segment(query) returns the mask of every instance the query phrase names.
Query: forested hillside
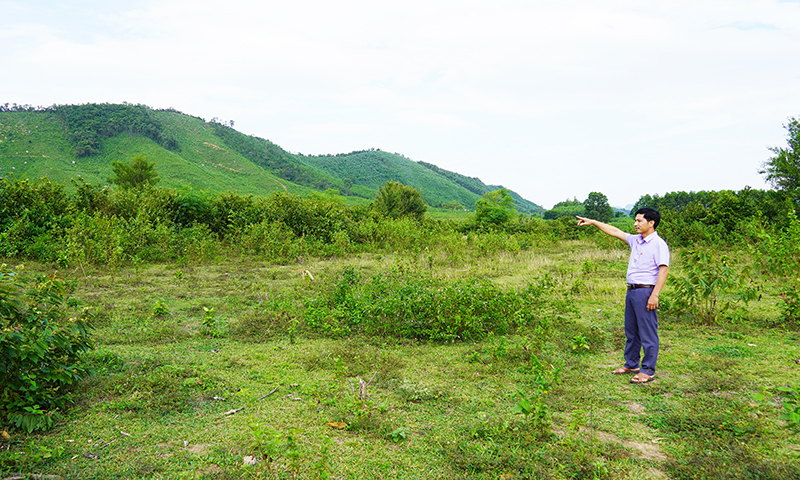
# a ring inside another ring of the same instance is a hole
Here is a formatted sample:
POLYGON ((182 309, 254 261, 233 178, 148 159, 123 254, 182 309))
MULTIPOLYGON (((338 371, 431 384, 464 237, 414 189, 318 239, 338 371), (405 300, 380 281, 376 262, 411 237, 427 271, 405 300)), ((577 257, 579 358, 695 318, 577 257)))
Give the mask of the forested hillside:
MULTIPOLYGON (((429 206, 472 209, 482 194, 501 187, 489 187, 475 178, 471 184, 458 180, 467 178, 424 163, 417 163, 401 155, 374 150, 323 156, 304 156, 291 153, 266 139, 243 134, 233 128, 233 122, 208 121, 173 110, 155 110, 143 105, 117 104, 56 105, 49 108, 11 105, 0 106, 0 176, 12 175, 34 179, 43 178, 70 186, 70 180, 79 177, 92 184, 105 184, 111 176, 111 164, 116 161, 126 162, 140 154, 155 163, 164 187, 173 188, 187 187, 214 192, 232 191, 241 194, 267 195, 278 190, 303 195, 318 191, 337 190, 352 203, 364 203, 373 199, 380 185, 388 181, 397 181, 418 189, 429 206)), ((543 209, 512 192, 519 212, 537 214, 543 209)))
MULTIPOLYGON (((317 168, 333 177, 344 180, 346 192, 360 186, 375 190, 387 181, 394 181, 413 186, 420 190, 426 202, 431 205, 457 209, 471 208, 485 193, 503 188, 502 186, 488 186, 476 178, 471 178, 445 170, 424 162, 415 162, 397 153, 390 153, 375 149, 345 154, 301 157, 305 165, 317 168)), ((511 191, 517 210, 522 213, 539 215, 544 211, 541 207, 511 191)))

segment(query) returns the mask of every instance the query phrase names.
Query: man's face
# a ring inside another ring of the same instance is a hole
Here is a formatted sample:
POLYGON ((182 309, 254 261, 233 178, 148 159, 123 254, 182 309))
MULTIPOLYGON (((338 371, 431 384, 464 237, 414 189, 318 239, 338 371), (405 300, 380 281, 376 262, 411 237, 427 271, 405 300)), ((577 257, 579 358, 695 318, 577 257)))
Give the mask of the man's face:
POLYGON ((648 221, 645 219, 643 214, 637 214, 635 217, 634 226, 636 233, 646 236, 654 232, 654 221, 648 221))

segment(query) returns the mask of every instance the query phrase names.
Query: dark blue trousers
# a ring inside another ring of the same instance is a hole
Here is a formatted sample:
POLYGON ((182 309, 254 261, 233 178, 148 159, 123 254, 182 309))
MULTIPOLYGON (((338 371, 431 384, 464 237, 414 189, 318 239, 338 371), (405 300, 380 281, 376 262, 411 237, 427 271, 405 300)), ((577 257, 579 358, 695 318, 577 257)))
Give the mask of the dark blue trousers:
POLYGON ((647 302, 653 290, 652 288, 640 288, 636 289, 628 289, 626 297, 625 320, 626 345, 624 351, 625 367, 631 369, 641 368, 642 372, 650 376, 654 375, 657 361, 659 346, 659 340, 657 331, 658 323, 656 310, 647 310, 647 302), (640 355, 642 348, 644 353, 640 362, 640 355))

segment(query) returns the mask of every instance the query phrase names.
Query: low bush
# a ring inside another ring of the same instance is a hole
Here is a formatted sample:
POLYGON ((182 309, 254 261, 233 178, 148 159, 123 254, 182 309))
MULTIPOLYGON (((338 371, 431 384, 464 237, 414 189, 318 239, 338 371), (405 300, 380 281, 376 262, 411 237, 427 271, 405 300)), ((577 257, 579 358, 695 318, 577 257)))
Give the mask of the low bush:
POLYGON ((74 316, 68 315, 68 289, 64 280, 54 275, 29 278, 22 268, 11 270, 4 264, 0 269, 0 386, 0 415, 10 423, 29 432, 49 429, 59 417, 59 411, 71 400, 69 388, 87 375, 88 369, 80 355, 92 347, 89 323, 85 322, 86 311, 74 316))
POLYGON ((714 324, 725 318, 732 318, 736 316, 738 307, 746 305, 758 297, 758 291, 752 280, 749 266, 739 267, 725 255, 718 255, 714 251, 700 248, 687 250, 682 253, 683 275, 677 275, 670 283, 675 286, 667 299, 666 306, 670 313, 683 313, 704 324, 714 324))
POLYGON ((482 338, 491 332, 501 335, 514 332, 527 326, 542 334, 549 328, 549 308, 553 300, 547 293, 554 285, 546 279, 521 291, 501 289, 489 281, 476 279, 445 282, 426 276, 395 271, 388 274, 378 274, 364 281, 353 267, 346 267, 340 274, 334 289, 306 306, 305 321, 312 328, 334 337, 358 333, 383 336, 440 340, 472 340, 482 338))

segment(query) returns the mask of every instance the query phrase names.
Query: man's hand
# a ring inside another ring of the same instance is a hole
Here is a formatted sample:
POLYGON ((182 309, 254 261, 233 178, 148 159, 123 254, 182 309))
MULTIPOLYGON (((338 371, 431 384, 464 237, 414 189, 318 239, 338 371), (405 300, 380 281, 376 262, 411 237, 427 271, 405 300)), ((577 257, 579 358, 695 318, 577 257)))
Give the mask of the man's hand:
POLYGON ((659 298, 658 295, 654 295, 652 293, 648 300, 647 305, 647 310, 649 311, 658 309, 659 298))
POLYGON ((578 220, 578 226, 594 225, 604 233, 611 236, 619 239, 626 242, 626 235, 623 231, 618 228, 593 219, 590 219, 585 217, 575 216, 578 220))

